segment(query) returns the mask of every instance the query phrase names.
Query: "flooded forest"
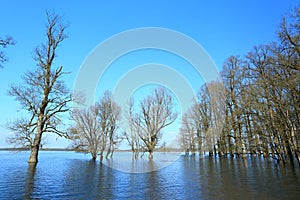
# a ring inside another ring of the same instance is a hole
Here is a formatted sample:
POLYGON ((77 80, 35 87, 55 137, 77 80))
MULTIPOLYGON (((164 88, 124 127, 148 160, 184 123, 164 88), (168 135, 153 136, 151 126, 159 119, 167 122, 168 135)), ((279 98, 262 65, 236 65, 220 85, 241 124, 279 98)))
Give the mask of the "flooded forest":
POLYGON ((300 11, 299 7, 283 18, 276 33, 278 39, 272 43, 255 46, 247 55, 242 55, 230 56, 224 64, 221 73, 224 85, 213 83, 208 83, 201 88, 193 105, 187 113, 183 117, 181 129, 181 140, 187 154, 191 154, 207 152, 211 156, 231 156, 244 157, 248 154, 255 156, 262 156, 275 159, 276 161, 284 163, 297 161, 300 165, 300 51, 300 11))

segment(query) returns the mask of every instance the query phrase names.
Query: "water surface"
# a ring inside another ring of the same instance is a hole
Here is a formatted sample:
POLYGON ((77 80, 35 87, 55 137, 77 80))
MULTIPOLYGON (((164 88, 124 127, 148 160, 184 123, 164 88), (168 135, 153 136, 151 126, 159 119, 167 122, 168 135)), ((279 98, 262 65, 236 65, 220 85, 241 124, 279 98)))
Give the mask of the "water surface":
POLYGON ((181 157, 171 164, 167 154, 156 155, 151 163, 145 159, 132 161, 130 153, 127 160, 122 153, 116 154, 113 163, 122 163, 130 171, 130 166, 151 168, 165 161, 168 165, 157 170, 144 173, 131 173, 117 170, 107 166, 108 161, 101 165, 99 161, 93 162, 88 155, 71 152, 40 152, 39 162, 35 168, 26 163, 30 152, 13 153, 5 151, 0 151, 0 199, 300 199, 300 178, 299 167, 283 166, 261 158, 234 159, 226 158, 215 158, 181 157))

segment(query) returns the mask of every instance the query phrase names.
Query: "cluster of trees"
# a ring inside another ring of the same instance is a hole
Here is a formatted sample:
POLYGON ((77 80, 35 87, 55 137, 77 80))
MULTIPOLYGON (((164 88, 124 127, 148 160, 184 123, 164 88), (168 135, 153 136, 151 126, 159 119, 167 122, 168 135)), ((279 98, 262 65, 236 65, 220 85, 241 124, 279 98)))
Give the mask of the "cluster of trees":
POLYGON ((287 17, 283 18, 278 31, 277 30, 278 41, 265 45, 256 46, 245 57, 235 56, 229 57, 224 64, 221 74, 224 82, 224 91, 219 89, 219 102, 214 102, 214 90, 209 89, 221 87, 215 83, 210 83, 202 87, 196 100, 189 112, 185 114, 182 120, 181 133, 181 141, 187 153, 201 152, 207 151, 212 155, 235 155, 244 157, 248 153, 252 155, 261 155, 274 158, 279 162, 285 163, 296 158, 300 164, 300 46, 300 9, 298 8, 287 17), (221 118, 216 117, 215 109, 218 109, 221 118), (221 132, 214 132, 217 126, 222 129, 221 132))
POLYGON ((94 160, 96 159, 98 154, 100 155, 100 159, 102 162, 104 151, 106 151, 106 158, 113 156, 114 151, 117 147, 121 140, 119 136, 116 131, 118 127, 118 122, 120 119, 120 114, 121 110, 117 103, 113 101, 112 96, 110 92, 106 91, 101 99, 92 106, 88 108, 74 108, 71 112, 71 119, 76 123, 69 130, 70 135, 70 139, 72 139, 73 144, 73 148, 78 151, 89 152, 94 160))
MULTIPOLYGON (((106 158, 113 156, 114 151, 125 137, 131 149, 134 158, 138 158, 139 153, 149 152, 149 159, 153 159, 153 153, 159 142, 162 136, 162 129, 175 121, 177 114, 173 110, 173 98, 165 88, 156 88, 151 94, 141 101, 139 102, 139 106, 134 106, 134 102, 131 98, 128 111, 128 131, 124 131, 124 133, 120 135, 120 130, 118 130, 121 117, 121 107, 114 101, 110 92, 105 92, 102 98, 94 105, 88 108, 78 109, 73 109, 71 112, 71 118, 76 124, 69 129, 69 138, 72 140, 74 149, 80 151, 92 153, 91 154, 94 161, 99 153, 100 157, 100 161, 102 161, 104 152, 106 152, 106 158)), ((126 130, 124 126, 122 130, 126 130)))
MULTIPOLYGON (((173 97, 164 89, 156 89, 153 94, 145 98, 140 104, 140 110, 133 112, 133 103, 130 109, 130 124, 131 128, 130 135, 126 133, 121 136, 117 132, 121 110, 117 103, 113 101, 112 96, 110 92, 105 92, 102 98, 92 106, 85 108, 75 108, 71 109, 70 102, 78 103, 81 98, 77 98, 66 86, 62 78, 66 74, 63 70, 63 66, 55 67, 54 64, 57 49, 60 45, 67 37, 65 31, 67 27, 59 16, 54 13, 47 12, 47 27, 46 32, 47 40, 34 50, 34 59, 36 62, 36 69, 27 72, 22 76, 23 84, 11 84, 9 91, 9 95, 13 96, 20 104, 24 114, 25 115, 7 124, 7 128, 11 130, 14 134, 7 138, 8 143, 12 144, 16 147, 30 149, 31 153, 28 162, 31 163, 37 163, 39 150, 42 144, 45 133, 53 133, 72 140, 72 145, 75 150, 91 153, 94 161, 99 153, 101 162, 106 151, 106 158, 114 156, 112 155, 125 134, 130 144, 140 143, 132 149, 134 153, 141 150, 149 152, 149 157, 151 160, 154 149, 157 145, 162 133, 162 129, 173 122, 177 115, 173 111, 173 97), (69 113, 74 124, 67 128, 65 122, 67 117, 66 113, 69 113)), ((1 45, 4 47, 12 42, 9 38, 5 40, 1 40, 1 45)))
POLYGON ((196 98, 193 103, 190 109, 183 115, 181 124, 180 133, 180 140, 182 147, 187 154, 192 152, 193 156, 197 151, 201 155, 204 151, 208 151, 210 155, 216 154, 217 149, 217 145, 216 145, 219 141, 219 137, 223 129, 224 121, 224 113, 225 109, 224 98, 225 93, 223 85, 221 82, 212 82, 202 86, 199 91, 196 98))

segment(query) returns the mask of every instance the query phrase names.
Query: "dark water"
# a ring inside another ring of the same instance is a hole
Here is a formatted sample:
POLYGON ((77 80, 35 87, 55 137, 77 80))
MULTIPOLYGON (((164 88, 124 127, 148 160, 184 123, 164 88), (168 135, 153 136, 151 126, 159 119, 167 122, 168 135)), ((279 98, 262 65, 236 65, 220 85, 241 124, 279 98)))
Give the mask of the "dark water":
MULTIPOLYGON (((22 152, 17 154, 4 151, 0 151, 0 199, 300 199, 300 178, 299 167, 283 166, 275 164, 261 158, 238 159, 200 158, 181 157, 176 161, 168 166, 158 170, 146 173, 129 173, 116 170, 99 163, 99 161, 93 162, 88 155, 79 154, 71 152, 41 152, 39 162, 35 169, 27 164, 28 152, 22 152)), ((130 155, 127 162, 130 165, 131 160, 130 155)), ((155 164, 155 160, 150 164, 155 164)))

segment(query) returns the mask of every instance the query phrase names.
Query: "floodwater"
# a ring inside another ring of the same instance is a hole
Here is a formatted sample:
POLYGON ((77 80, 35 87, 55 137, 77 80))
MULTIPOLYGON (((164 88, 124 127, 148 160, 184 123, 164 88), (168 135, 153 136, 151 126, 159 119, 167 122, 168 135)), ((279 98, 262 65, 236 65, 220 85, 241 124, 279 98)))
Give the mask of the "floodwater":
POLYGON ((40 152, 39 162, 35 168, 27 164, 29 152, 14 153, 6 151, 0 151, 0 199, 124 199, 238 199, 300 199, 300 171, 298 166, 280 165, 262 158, 248 158, 244 160, 240 158, 235 159, 227 158, 189 157, 181 156, 174 160, 167 154, 154 153, 154 159, 151 163, 146 158, 132 161, 130 154, 117 153, 112 161, 106 161, 101 165, 99 161, 93 162, 88 155, 71 152, 40 152), (130 166, 141 168, 146 168, 148 172, 136 171, 130 171, 130 166), (117 168, 109 163, 122 163, 122 168, 117 168), (159 169, 154 167, 152 172, 149 168, 160 165, 159 169), (162 166, 158 163, 167 163, 162 166), (117 162, 120 157, 122 162, 117 162))

